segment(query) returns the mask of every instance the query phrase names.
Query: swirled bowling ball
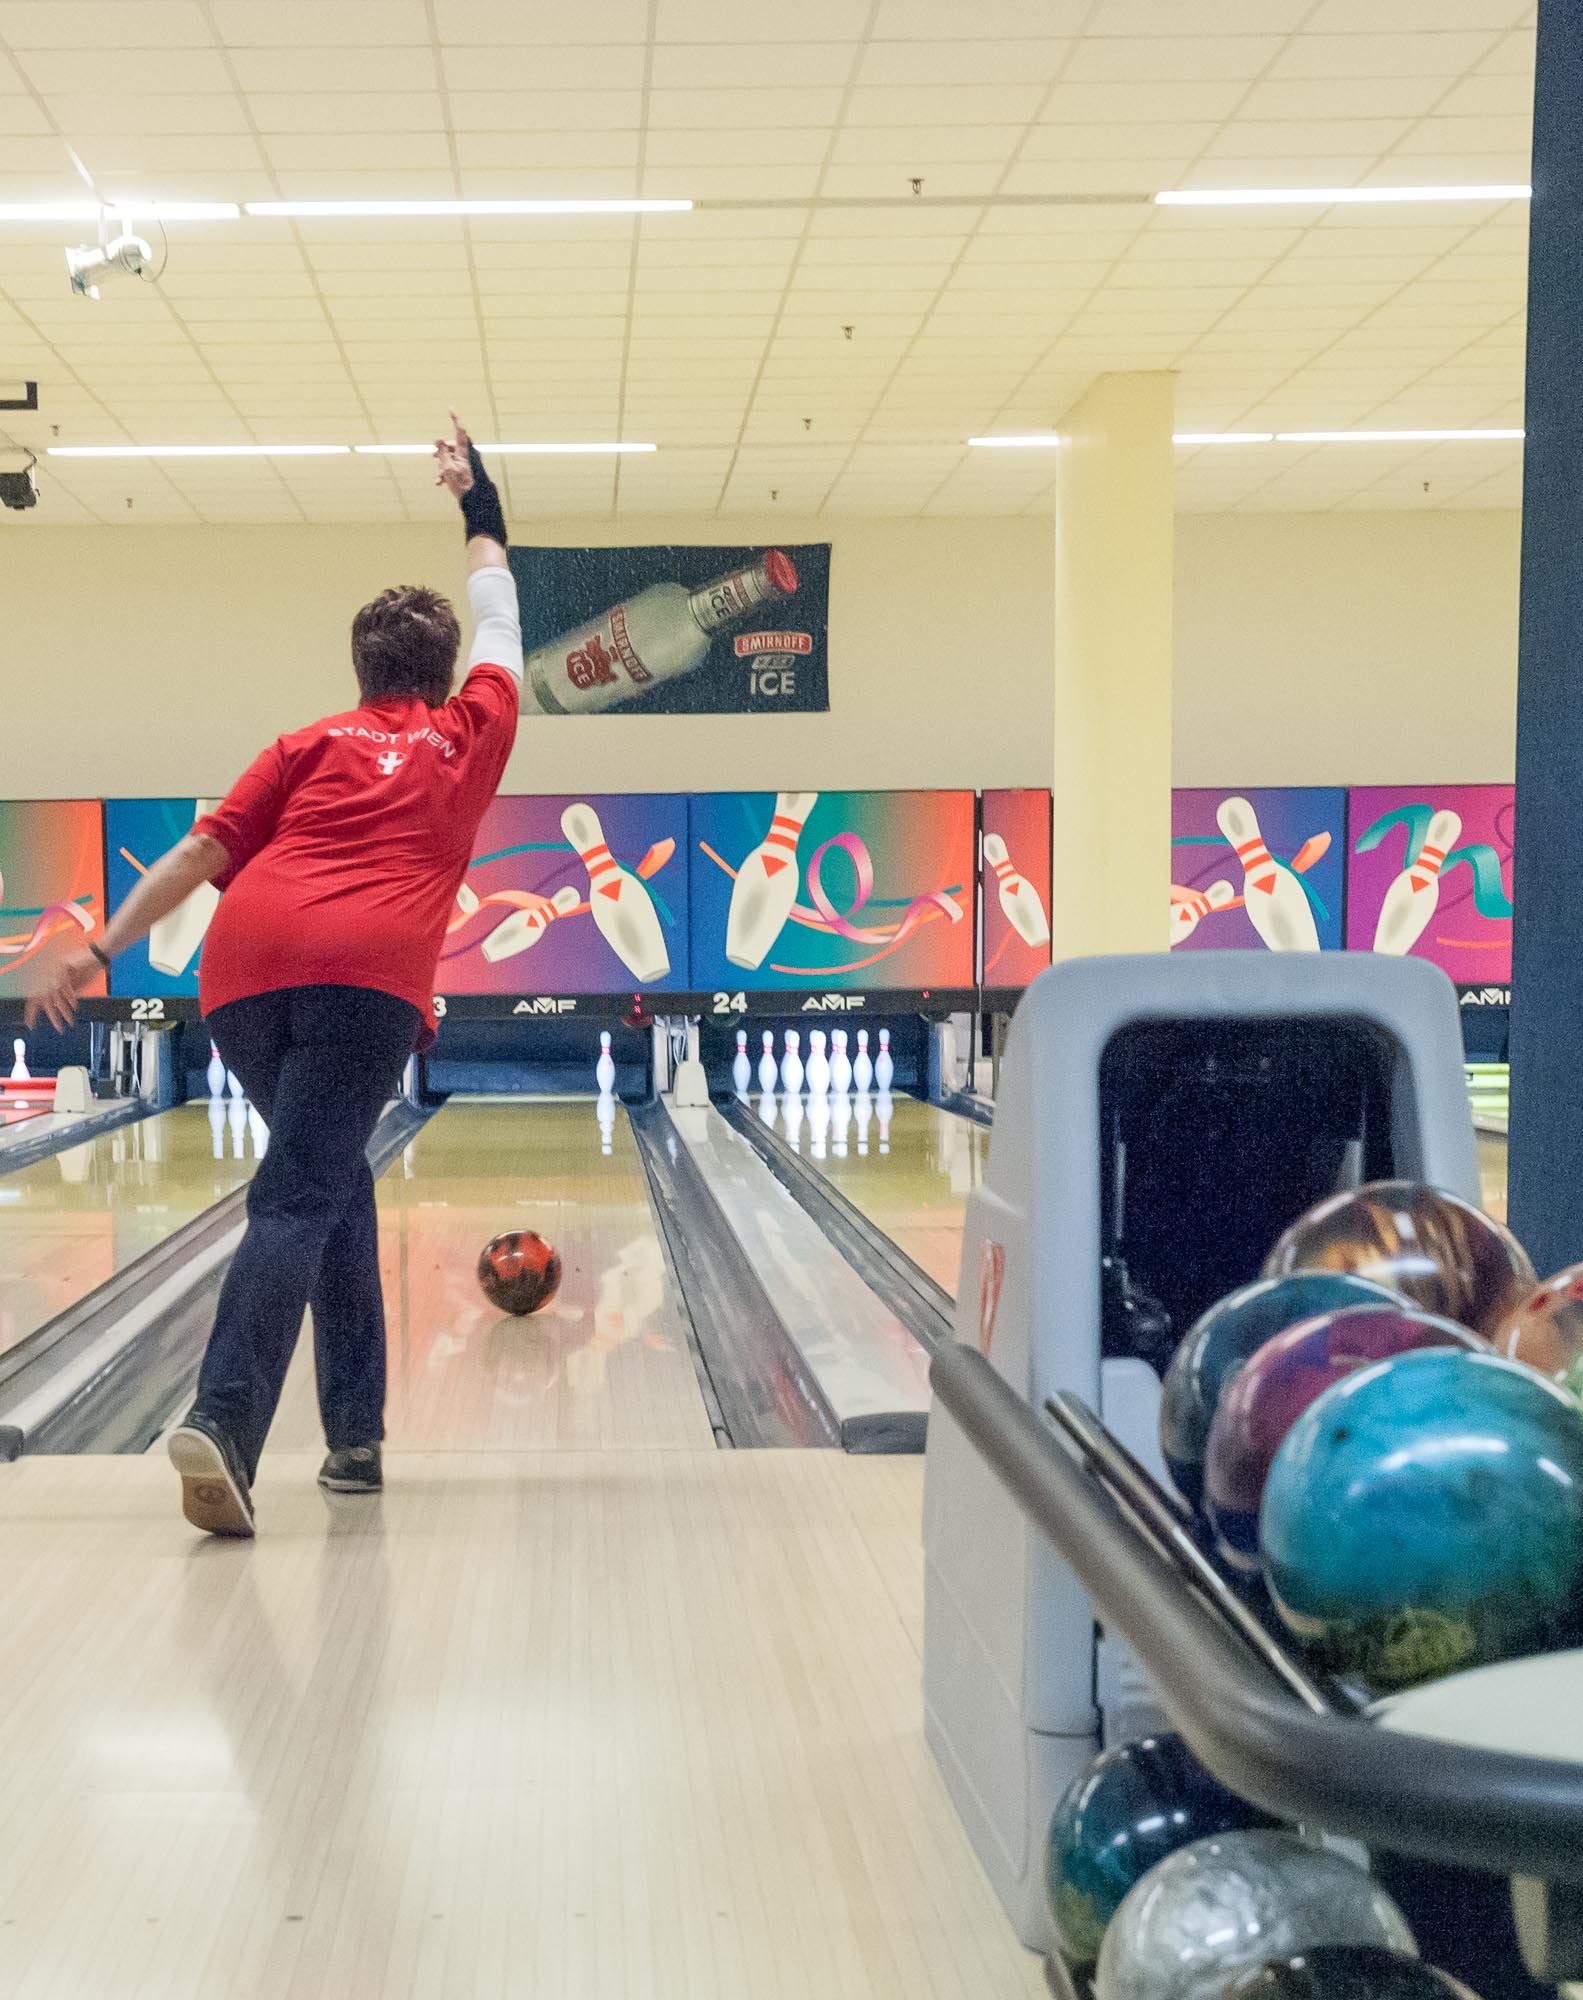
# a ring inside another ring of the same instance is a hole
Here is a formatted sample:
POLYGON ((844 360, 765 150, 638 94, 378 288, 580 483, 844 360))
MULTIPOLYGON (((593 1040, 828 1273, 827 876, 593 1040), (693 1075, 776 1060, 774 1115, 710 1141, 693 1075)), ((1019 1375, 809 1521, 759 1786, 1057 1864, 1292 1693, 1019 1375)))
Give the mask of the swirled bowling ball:
POLYGON ((1487 1351, 1481 1337, 1456 1323, 1398 1305, 1355 1307, 1302 1322, 1262 1345, 1229 1381, 1217 1407, 1204 1457, 1204 1506, 1214 1530, 1217 1555, 1237 1574, 1251 1579, 1259 1574, 1259 1512, 1266 1480, 1276 1452, 1301 1413, 1338 1380, 1360 1368, 1418 1348, 1455 1347, 1487 1351))
POLYGON ((1246 1972, 1218 1991, 1212 2000, 1479 2000, 1463 1983, 1413 1957, 1374 1946, 1321 1946, 1246 1972))
POLYGON ((502 1311, 518 1316, 536 1312, 554 1298, 561 1282, 562 1266, 559 1253, 537 1233, 526 1230, 513 1230, 493 1237, 480 1254, 477 1269, 479 1283, 488 1301, 502 1311))
POLYGON ((1103 1751, 1069 1787, 1051 1820, 1045 1848, 1046 1887, 1060 1956, 1075 1973, 1088 1974, 1096 1964, 1106 1928, 1126 1894, 1154 1865, 1190 1842, 1214 1833, 1271 1824, 1265 1816, 1222 1786, 1192 1756, 1179 1735, 1167 1733, 1103 1751))
POLYGON ((1172 1477, 1184 1497, 1197 1507, 1202 1497, 1204 1453, 1215 1412, 1227 1381, 1264 1342, 1302 1320, 1353 1305, 1401 1305, 1401 1298, 1377 1283, 1337 1271, 1305 1271, 1278 1278, 1267 1278, 1233 1291, 1201 1315, 1179 1344, 1165 1373, 1160 1412, 1160 1435, 1163 1454, 1172 1477))
POLYGON ((1539 1371, 1583 1403, 1583 1264, 1571 1266, 1545 1281, 1499 1325, 1491 1339, 1496 1353, 1539 1371))
POLYGON ((1095 1978, 1095 2000, 1216 2000, 1237 1973, 1323 1945, 1368 1944, 1411 1955, 1415 1948, 1411 1931, 1393 1901, 1361 1868, 1319 1844, 1284 1830, 1228 1833, 1193 1843, 1154 1868, 1129 1892, 1106 1933, 1095 1978))
POLYGON ((1277 1452, 1264 1491, 1259 1534, 1265 1580, 1282 1621, 1326 1665, 1384 1692, 1492 1662, 1576 1645, 1583 1630, 1583 1414, 1569 1396, 1535 1372, 1489 1353, 1437 1349, 1400 1354, 1343 1378, 1303 1411, 1277 1452))
POLYGON ((1266 1260, 1265 1275, 1275 1277, 1301 1270, 1342 1270, 1375 1280, 1408 1297, 1416 1305, 1489 1336, 1538 1283, 1531 1261, 1510 1232, 1482 1211, 1452 1195, 1418 1182, 1386 1181, 1334 1196, 1309 1211, 1282 1235, 1266 1260))

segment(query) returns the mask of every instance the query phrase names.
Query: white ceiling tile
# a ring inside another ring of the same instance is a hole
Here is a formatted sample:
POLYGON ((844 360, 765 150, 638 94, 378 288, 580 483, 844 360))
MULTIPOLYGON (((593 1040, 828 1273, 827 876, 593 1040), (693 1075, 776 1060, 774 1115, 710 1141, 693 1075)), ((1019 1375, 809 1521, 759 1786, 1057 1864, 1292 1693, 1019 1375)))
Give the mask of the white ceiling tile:
POLYGON ((136 94, 148 92, 230 91, 231 83, 222 54, 214 50, 188 49, 138 50, 124 46, 20 51, 17 63, 30 85, 43 94, 136 94))
POLYGON ((199 0, 0 0, 0 36, 16 49, 82 47, 97 41, 130 49, 205 46, 211 39, 199 0))
MULTIPOLYGON (((1312 0, 1194 0, 1191 17, 1195 31, 1209 35, 1290 33, 1303 26, 1312 10, 1312 0)), ((1168 35, 1181 29, 1183 14, 1176 0, 1101 0, 1085 22, 1085 31, 1094 35, 1168 35)))
POLYGON ((566 90, 587 101, 591 86, 597 85, 598 92, 640 90, 644 84, 645 50, 639 43, 592 48, 573 45, 547 48, 514 46, 452 47, 442 52, 445 83, 454 91, 517 91, 541 94, 566 90))
POLYGON ((647 164, 654 169, 703 165, 728 167, 748 159, 760 166, 793 163, 816 164, 823 160, 830 143, 828 132, 818 128, 778 127, 745 130, 726 127, 711 130, 693 129, 654 132, 643 147, 647 164))
MULTIPOLYGON (((328 131, 374 134, 400 134, 445 128, 440 97, 436 91, 400 93, 260 93, 249 98, 254 121, 263 133, 312 133, 328 131)), ((368 167, 399 167, 399 149, 395 157, 385 160, 368 159, 368 167)))
POLYGON ((766 62, 763 44, 730 41, 712 45, 662 45, 652 48, 651 86, 660 89, 756 89, 772 82, 776 87, 842 87, 851 75, 857 51, 851 42, 782 43, 776 46, 772 64, 766 62))
MULTIPOLYGON (((1306 26, 1314 33, 1368 34, 1386 28, 1422 34, 1427 20, 1420 0, 1322 0, 1306 26)), ((1509 30, 1531 18, 1531 0, 1435 0, 1430 18, 1436 32, 1509 30)))
MULTIPOLYGON (((331 130, 266 133, 262 143, 270 165, 283 170, 346 170, 351 173, 365 172, 370 161, 367 134, 331 130)), ((448 138, 444 132, 413 129, 403 134, 401 153, 403 169, 448 169, 451 163, 448 138)))
POLYGON ((754 40, 770 44, 807 39, 815 41, 853 40, 861 35, 865 11, 850 0, 799 0, 796 6, 787 6, 784 0, 655 0, 655 37, 658 42, 703 43, 734 40, 754 40))
POLYGON ((641 42, 647 38, 648 0, 578 0, 578 5, 526 4, 524 0, 432 0, 439 37, 445 44, 494 46, 498 44, 595 45, 641 42))
MULTIPOLYGON (((185 95, 146 94, 58 95, 47 98, 48 109, 68 137, 90 137, 100 132, 163 134, 168 133, 235 133, 247 130, 243 104, 234 94, 216 92, 185 95)), ((8 111, 7 124, 15 126, 8 111)))
POLYGON ((1229 79, 1248 81, 1264 72, 1283 43, 1272 35, 1176 35, 1142 37, 1086 35, 1074 42, 1065 77, 1072 82, 1137 82, 1229 79))
POLYGON ((1243 85, 1233 80, 1203 78, 1131 82, 1062 82, 1055 87, 1040 115, 1047 122, 1101 123, 1166 121, 1177 123, 1226 119, 1232 113, 1243 93, 1243 85))
POLYGON ((981 39, 989 28, 997 37, 1037 39, 1075 35, 1087 27, 1093 0, 987 0, 977 7, 963 7, 958 0, 880 0, 872 32, 874 39, 981 39))
POLYGON ((841 94, 837 89, 788 87, 767 84, 750 92, 689 88, 654 89, 650 94, 648 120, 651 129, 710 128, 750 116, 755 126, 828 126, 834 123, 841 109, 841 94))
POLYGON ((879 41, 868 44, 856 75, 862 87, 930 86, 1047 85, 1061 73, 1077 45, 1069 40, 984 40, 976 42, 950 41, 879 41))
POLYGON ((430 47, 396 44, 369 46, 333 46, 232 49, 228 55, 238 83, 244 91, 268 93, 429 90, 436 82, 434 55, 430 47))
POLYGON ((223 42, 236 47, 333 45, 426 44, 430 37, 423 0, 208 0, 209 11, 223 42))

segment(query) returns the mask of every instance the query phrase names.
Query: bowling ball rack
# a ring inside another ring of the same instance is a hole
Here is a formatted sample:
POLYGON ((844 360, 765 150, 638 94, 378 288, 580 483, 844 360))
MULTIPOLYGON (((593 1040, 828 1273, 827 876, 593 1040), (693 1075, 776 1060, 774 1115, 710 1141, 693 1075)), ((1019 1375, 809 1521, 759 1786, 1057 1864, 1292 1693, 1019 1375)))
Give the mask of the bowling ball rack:
POLYGON ((1363 1693, 1312 1673, 1229 1587, 1206 1556, 1188 1510, 1135 1460, 1080 1398, 1065 1392, 1049 1398, 1041 1415, 973 1347, 955 1342, 938 1348, 931 1366, 932 1392, 1031 1523, 1061 1556, 1090 1595, 1097 1618, 1131 1645, 1172 1722, 1201 1762, 1226 1786, 1281 1819, 1312 1824, 1419 1865, 1512 1879, 1512 1928, 1525 1964, 1506 1988, 1478 1987, 1489 2000, 1583 1978, 1583 1764, 1502 1752, 1382 1729, 1363 1713, 1363 1693))

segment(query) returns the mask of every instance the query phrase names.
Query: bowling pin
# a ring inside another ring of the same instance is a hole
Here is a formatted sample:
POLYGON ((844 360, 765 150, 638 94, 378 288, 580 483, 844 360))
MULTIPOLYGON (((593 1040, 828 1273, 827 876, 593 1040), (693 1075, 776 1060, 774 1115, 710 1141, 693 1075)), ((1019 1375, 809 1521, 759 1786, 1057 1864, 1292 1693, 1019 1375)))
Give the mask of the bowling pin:
POLYGON ((771 824, 766 839, 743 860, 735 879, 727 917, 726 956, 731 963, 750 970, 759 967, 786 922, 796 896, 799 879, 797 847, 805 822, 817 800, 818 793, 777 793, 771 824))
POLYGON ((235 1159, 245 1158, 244 1139, 247 1128, 246 1106, 241 1096, 232 1096, 228 1106, 228 1119, 232 1142, 232 1152, 235 1159))
POLYGON ((872 1111, 872 1106, 868 1089, 860 1087, 855 1096, 854 1108, 857 1138, 857 1150, 860 1157, 866 1157, 869 1149, 869 1134, 872 1111))
POLYGON ((213 1158, 222 1161, 225 1157, 226 1104, 223 1095, 212 1096, 208 1105, 208 1119, 211 1136, 213 1158))
POLYGON ((876 1095, 875 1106, 878 1130, 879 1152, 884 1155, 889 1153, 889 1138, 893 1107, 893 1098, 888 1088, 881 1088, 876 1095))
POLYGON ((1219 880, 1209 885, 1207 891, 1189 891, 1184 901, 1173 903, 1170 916, 1169 947, 1175 947, 1192 935, 1203 918, 1215 910, 1227 907, 1234 899, 1234 891, 1229 881, 1219 880))
POLYGON ((222 1098, 225 1094, 227 1073, 226 1068, 215 1043, 211 1040, 211 1055, 207 1066, 206 1077, 210 1099, 222 1098))
POLYGON ((1274 859, 1264 842, 1255 811, 1248 799, 1234 796, 1222 801, 1215 817, 1222 833, 1237 854, 1244 870, 1243 899, 1250 921, 1266 947, 1273 951, 1318 951, 1320 947, 1313 912, 1306 893, 1294 871, 1274 859))
POLYGON ((795 1091, 789 1090, 784 1095, 783 1108, 787 1141, 794 1151, 800 1150, 800 1138, 804 1115, 804 1109, 801 1097, 795 1091))
POLYGON ((1397 956, 1407 954, 1421 937, 1438 905, 1440 873, 1448 854, 1461 836, 1462 821, 1456 811, 1440 810, 1433 815, 1419 857, 1390 883, 1382 904, 1373 941, 1374 952, 1397 956))
POLYGON ((245 1098, 245 1090, 240 1080, 234 1072, 227 1071, 227 1086, 232 1099, 241 1100, 245 1098))
POLYGON ((826 1159, 828 1152, 828 1137, 831 1120, 831 1109, 828 1095, 815 1093, 809 1097, 808 1111, 811 1157, 820 1160, 826 1159))
POLYGON ((458 912, 465 917, 470 917, 476 913, 480 905, 479 897, 469 884, 464 881, 458 886, 455 897, 455 905, 458 912))
POLYGON ((781 1068, 781 1080, 783 1088, 789 1093, 795 1094, 801 1091, 804 1079, 804 1069, 799 1053, 799 1035, 796 1030, 786 1031, 785 1042, 785 1052, 781 1068))
POLYGON ((835 1030, 832 1035, 832 1054, 830 1064, 832 1090, 839 1096, 844 1094, 850 1089, 853 1079, 853 1067, 848 1051, 848 1036, 845 1030, 835 1030))
POLYGON ((877 1091, 882 1095, 889 1094, 893 1080, 894 1066, 890 1050, 890 1030, 882 1027, 879 1031, 879 1049, 874 1064, 874 1080, 877 1091))
POLYGON ((247 1120, 249 1133, 253 1146, 255 1158, 261 1161, 266 1155, 269 1137, 268 1128, 257 1107, 249 1104, 247 1108, 247 1120))
POLYGON ((589 872, 588 899, 597 929, 624 965, 640 981, 658 980, 669 972, 670 961, 660 921, 646 887, 637 875, 616 862, 607 847, 598 815, 588 803, 576 803, 562 812, 562 833, 579 854, 589 872))
POLYGON ((596 1103, 596 1115, 600 1136, 601 1155, 610 1156, 613 1152, 613 1138, 616 1116, 616 1100, 609 1091, 601 1091, 596 1103))
POLYGON ((612 1038, 610 1031, 600 1031, 600 1054, 596 1064, 595 1078, 597 1089, 601 1095, 613 1093, 616 1071, 611 1048, 612 1038))
POLYGON ((853 1065, 853 1080, 858 1092, 866 1094, 873 1081, 873 1064, 870 1056, 868 1031, 860 1028, 857 1033, 857 1052, 853 1065))
POLYGON ((773 1051, 773 1033, 765 1030, 762 1037, 762 1052, 758 1067, 758 1078, 761 1090, 766 1093, 773 1092, 777 1081, 778 1070, 773 1051))
POLYGON ((17 1036, 13 1042, 14 1059, 10 1072, 10 1080, 15 1081, 29 1081, 31 1074, 25 1060, 25 1039, 17 1036))
POLYGON ((734 1091, 737 1097, 746 1098, 749 1093, 752 1079, 751 1063, 747 1051, 747 1035, 745 1030, 738 1030, 736 1036, 736 1050, 732 1066, 732 1078, 734 1091))
POLYGON ((810 1052, 806 1070, 806 1081, 811 1097, 824 1098, 828 1093, 830 1082, 830 1067, 826 1054, 826 1036, 822 1030, 813 1030, 810 1034, 810 1052))
MULTIPOLYGON (((169 976, 179 976, 185 972, 205 935, 219 902, 219 891, 209 882, 199 884, 175 909, 154 923, 148 937, 149 964, 156 970, 169 976)), ((198 798, 195 802, 195 821, 215 809, 220 800, 198 798)))
POLYGON ((518 954, 536 944, 553 921, 577 907, 580 898, 575 888, 567 885, 556 891, 552 897, 529 908, 513 910, 484 940, 481 948, 484 960, 494 963, 518 954))
POLYGON ((1046 946, 1051 938, 1047 915, 1037 891, 1012 865, 1004 839, 997 833, 986 833, 983 842, 984 858, 998 878, 999 901, 1004 915, 1023 941, 1032 947, 1046 946))

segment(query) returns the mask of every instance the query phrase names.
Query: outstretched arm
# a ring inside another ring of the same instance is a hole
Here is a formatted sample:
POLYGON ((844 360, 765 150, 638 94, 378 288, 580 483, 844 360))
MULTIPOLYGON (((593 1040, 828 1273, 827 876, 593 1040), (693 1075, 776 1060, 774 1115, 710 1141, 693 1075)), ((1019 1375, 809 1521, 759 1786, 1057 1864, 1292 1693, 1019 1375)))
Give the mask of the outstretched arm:
POLYGON ((469 668, 488 663, 502 666, 522 683, 523 657, 515 580, 508 566, 506 529, 499 495, 477 449, 453 412, 453 439, 436 439, 437 481, 457 498, 463 514, 467 539, 468 593, 474 620, 474 633, 468 660, 469 668))
POLYGON ((476 446, 452 411, 453 438, 436 440, 437 484, 443 485, 458 500, 464 518, 467 540, 467 566, 470 574, 481 568, 506 566, 507 531, 498 491, 486 468, 476 446))
POLYGON ((30 1029, 43 1013, 57 1029, 66 1029, 74 1017, 78 999, 113 956, 141 940, 161 918, 176 909, 195 888, 223 873, 228 865, 228 854, 220 842, 207 835, 188 834, 143 875, 93 945, 79 947, 54 960, 44 981, 27 1001, 26 1024, 30 1029))

